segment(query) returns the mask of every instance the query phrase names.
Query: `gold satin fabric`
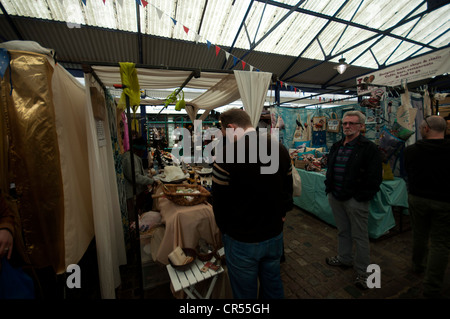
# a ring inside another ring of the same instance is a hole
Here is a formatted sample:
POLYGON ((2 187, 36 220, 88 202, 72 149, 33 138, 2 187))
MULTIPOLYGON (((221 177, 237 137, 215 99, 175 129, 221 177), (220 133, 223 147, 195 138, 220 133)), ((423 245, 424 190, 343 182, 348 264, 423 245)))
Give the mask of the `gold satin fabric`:
POLYGON ((34 267, 39 268, 52 266, 57 274, 64 271, 64 200, 58 143, 55 125, 55 116, 51 85, 53 70, 45 55, 11 50, 11 75, 13 88, 11 96, 10 74, 6 72, 1 84, 1 104, 2 110, 6 110, 6 120, 10 135, 9 156, 12 178, 17 190, 19 212, 23 228, 24 239, 27 252, 34 267))

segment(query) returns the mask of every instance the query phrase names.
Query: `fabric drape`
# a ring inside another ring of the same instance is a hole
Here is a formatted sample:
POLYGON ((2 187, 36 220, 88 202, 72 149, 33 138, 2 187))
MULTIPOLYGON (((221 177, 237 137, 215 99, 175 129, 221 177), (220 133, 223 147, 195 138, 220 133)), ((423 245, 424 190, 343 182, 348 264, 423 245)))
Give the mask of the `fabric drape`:
POLYGON ((267 72, 257 72, 239 71, 235 70, 234 73, 242 102, 243 102, 244 109, 250 116, 253 126, 256 127, 259 122, 266 97, 272 74, 267 72))
POLYGON ((37 268, 42 268, 50 266, 58 273, 65 271, 64 254, 64 194, 57 134, 55 126, 55 112, 51 88, 52 82, 53 69, 45 55, 33 53, 9 50, 11 58, 11 79, 8 71, 2 81, 2 105, 5 106, 10 138, 10 155, 12 180, 16 185, 16 189, 19 199, 19 212, 23 228, 24 241, 32 264, 37 268), (11 93, 11 82, 14 88, 11 93))
MULTIPOLYGON (((102 298, 109 299, 115 298, 115 290, 120 284, 120 277, 119 266, 126 263, 126 258, 124 238, 115 169, 111 144, 110 131, 107 117, 104 122, 95 120, 93 113, 89 87, 86 87, 86 103, 85 116, 87 132, 87 140, 89 160, 90 180, 91 186, 94 223, 101 292, 102 298)), ((96 83, 91 74, 85 74, 85 83, 96 83)))
POLYGON ((93 213, 90 181, 85 114, 85 101, 86 97, 85 88, 58 63, 54 68, 52 82, 53 101, 55 106, 55 125, 58 138, 58 145, 60 153, 60 168, 62 179, 64 206, 64 217, 65 269, 71 264, 77 264, 82 258, 94 236, 93 213))

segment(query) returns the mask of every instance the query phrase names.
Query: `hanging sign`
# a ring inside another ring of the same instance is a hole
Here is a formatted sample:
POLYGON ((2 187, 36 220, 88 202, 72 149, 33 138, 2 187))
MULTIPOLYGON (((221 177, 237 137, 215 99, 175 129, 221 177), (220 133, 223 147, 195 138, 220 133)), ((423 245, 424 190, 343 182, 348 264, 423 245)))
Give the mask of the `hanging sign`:
POLYGON ((372 91, 371 86, 369 85, 398 86, 402 84, 402 81, 409 83, 450 72, 450 48, 446 48, 432 53, 403 62, 363 76, 356 79, 358 87, 358 95, 363 95, 372 91))

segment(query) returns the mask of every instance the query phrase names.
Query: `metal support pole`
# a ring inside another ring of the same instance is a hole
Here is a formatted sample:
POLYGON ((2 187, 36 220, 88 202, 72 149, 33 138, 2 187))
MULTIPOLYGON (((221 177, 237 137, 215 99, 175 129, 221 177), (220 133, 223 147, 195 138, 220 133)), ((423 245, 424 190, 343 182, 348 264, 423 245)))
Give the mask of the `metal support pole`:
POLYGON ((126 104, 128 121, 128 125, 130 150, 130 159, 132 176, 133 194, 133 202, 135 221, 135 238, 131 239, 134 244, 136 251, 136 259, 138 272, 138 276, 140 292, 140 297, 143 298, 143 283, 142 264, 141 257, 140 236, 140 232, 139 217, 138 210, 136 204, 136 191, 135 168, 134 161, 133 144, 133 140, 131 137, 131 124, 130 103, 129 96, 125 94, 126 98, 126 104))

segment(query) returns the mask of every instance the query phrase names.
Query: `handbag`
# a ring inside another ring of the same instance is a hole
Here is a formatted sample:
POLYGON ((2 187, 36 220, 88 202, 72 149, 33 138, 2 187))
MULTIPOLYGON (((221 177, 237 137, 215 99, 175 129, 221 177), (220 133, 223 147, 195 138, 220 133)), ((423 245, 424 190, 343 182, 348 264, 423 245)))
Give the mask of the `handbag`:
POLYGON ((401 100, 402 104, 401 105, 397 110, 397 121, 400 125, 409 130, 413 130, 413 127, 415 122, 415 118, 417 113, 417 109, 412 107, 411 103, 410 102, 410 98, 407 86, 405 86, 405 91, 401 96, 401 100))
POLYGON ((325 116, 317 116, 313 117, 313 131, 325 131, 326 129, 327 124, 327 120, 325 116))
POLYGON ((5 299, 35 299, 35 295, 34 284, 32 278, 25 273, 22 268, 15 268, 10 264, 6 256, 1 259, 0 280, 0 300, 5 299))
POLYGON ((301 122, 300 114, 299 116, 298 114, 296 122, 297 126, 295 131, 293 141, 296 142, 303 141, 307 141, 307 131, 306 129, 301 122))
POLYGON ((340 123, 341 121, 337 118, 337 114, 334 112, 332 112, 331 115, 331 119, 328 119, 327 124, 327 131, 330 132, 339 133, 340 131, 340 123))

